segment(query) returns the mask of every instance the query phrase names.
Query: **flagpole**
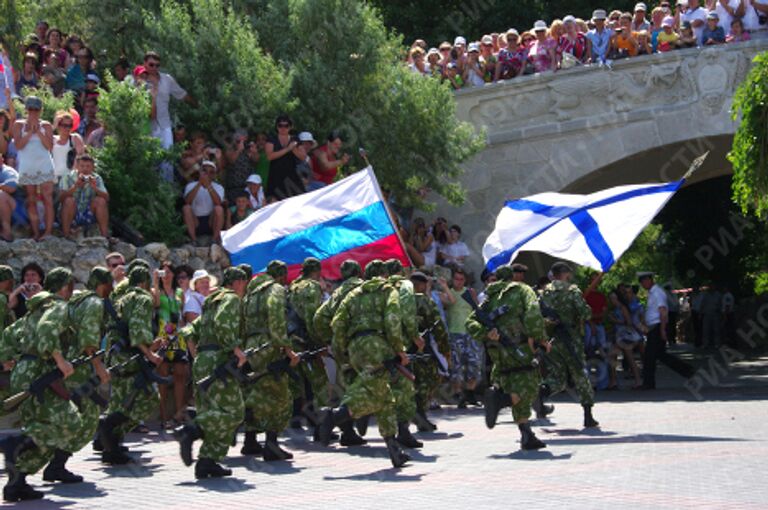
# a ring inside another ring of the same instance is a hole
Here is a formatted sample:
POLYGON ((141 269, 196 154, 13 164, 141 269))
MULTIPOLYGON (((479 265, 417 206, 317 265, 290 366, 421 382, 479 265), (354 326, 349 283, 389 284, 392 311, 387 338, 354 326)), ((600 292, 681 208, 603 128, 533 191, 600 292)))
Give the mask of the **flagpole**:
POLYGON ((404 241, 401 235, 396 221, 388 203, 385 199, 372 166, 368 160, 367 156, 361 152, 361 155, 367 164, 368 166, 368 171, 371 173, 373 182, 384 206, 391 224, 403 251, 409 263, 410 267, 415 268, 415 266, 409 254, 404 241))

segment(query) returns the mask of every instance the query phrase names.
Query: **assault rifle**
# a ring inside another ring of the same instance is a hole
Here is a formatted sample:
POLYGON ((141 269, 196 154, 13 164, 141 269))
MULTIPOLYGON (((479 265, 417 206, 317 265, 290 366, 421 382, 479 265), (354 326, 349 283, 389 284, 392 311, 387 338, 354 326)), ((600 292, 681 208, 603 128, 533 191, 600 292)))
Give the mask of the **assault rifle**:
MULTIPOLYGON (((212 384, 218 380, 226 380, 227 378, 232 377, 241 383, 246 381, 246 376, 238 366, 238 358, 233 355, 228 361, 219 366, 214 369, 213 373, 201 379, 196 382, 197 387, 200 392, 206 393, 212 384)), ((243 352, 246 358, 248 358, 265 349, 270 348, 272 344, 266 343, 260 346, 247 349, 243 352)))
POLYGON ((526 358, 525 354, 519 347, 515 341, 513 340, 496 325, 496 320, 510 310, 509 305, 503 305, 489 312, 485 312, 474 300, 468 289, 460 295, 472 308, 475 314, 475 318, 486 328, 490 330, 496 329, 499 335, 499 343, 503 346, 514 351, 517 356, 522 359, 526 358))
POLYGON ((442 373, 448 373, 449 369, 446 359, 438 350, 434 340, 433 332, 435 327, 442 321, 439 317, 437 320, 426 329, 419 334, 424 339, 426 352, 424 353, 428 355, 427 359, 419 358, 410 359, 413 361, 418 361, 423 360, 428 361, 432 359, 436 360, 442 373))
POLYGON ((578 354, 572 338, 568 329, 555 309, 540 301, 540 307, 542 315, 547 319, 549 319, 555 325, 553 333, 555 337, 562 340, 566 347, 569 353, 578 365, 585 369, 582 359, 578 354))
MULTIPOLYGON (((254 384, 263 378, 271 375, 277 380, 282 373, 285 373, 292 379, 297 382, 301 380, 299 376, 291 365, 291 359, 286 356, 269 364, 264 372, 258 373, 253 372, 248 374, 243 384, 254 384)), ((312 360, 317 356, 327 352, 329 347, 324 347, 319 349, 300 352, 295 354, 299 357, 299 364, 312 360)))
MULTIPOLYGON (((32 396, 36 397, 41 404, 43 402, 45 389, 50 387, 58 396, 66 400, 70 400, 71 396, 63 384, 64 375, 59 368, 54 368, 41 376, 32 382, 27 390, 20 392, 5 399, 2 405, 6 411, 11 411, 15 409, 24 401, 32 396)), ((104 350, 100 350, 89 356, 82 356, 70 361, 73 368, 83 365, 104 354, 104 350)))

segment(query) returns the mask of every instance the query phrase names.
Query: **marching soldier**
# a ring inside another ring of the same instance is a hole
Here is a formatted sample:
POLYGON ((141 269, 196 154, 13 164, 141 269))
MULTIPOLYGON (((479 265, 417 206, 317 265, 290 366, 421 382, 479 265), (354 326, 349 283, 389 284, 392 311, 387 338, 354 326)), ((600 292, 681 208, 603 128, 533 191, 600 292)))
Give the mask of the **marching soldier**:
MULTIPOLYGON (((287 267, 284 262, 275 260, 268 264, 266 274, 259 275, 248 283, 244 307, 244 331, 246 348, 266 347, 249 358, 250 368, 257 373, 265 373, 269 365, 287 356, 292 360, 291 367, 299 361, 292 348, 287 332, 286 313, 286 291, 284 286, 287 278, 287 267)), ((247 455, 262 455, 265 461, 289 460, 293 458, 292 454, 280 448, 277 440, 278 434, 288 426, 292 411, 292 400, 288 375, 284 372, 261 377, 258 381, 243 388, 245 403, 245 441, 240 453, 247 455), (266 432, 266 440, 263 450, 257 439, 257 432, 266 432)))
MULTIPOLYGON (((90 356, 99 350, 102 337, 105 331, 107 318, 104 303, 112 291, 112 274, 104 267, 98 266, 91 269, 86 286, 87 290, 76 294, 68 303, 66 320, 67 327, 64 333, 67 343, 70 347, 69 360, 84 355, 90 356)), ((84 364, 76 367, 73 375, 66 380, 66 386, 69 391, 97 394, 98 384, 89 383, 92 373, 97 376, 100 384, 108 384, 110 377, 101 359, 98 357, 91 360, 90 366, 84 364), (91 386, 83 389, 84 385, 91 386)), ((98 427, 101 408, 90 398, 82 398, 79 409, 83 426, 69 444, 66 452, 77 452, 90 442, 98 427)), ((57 465, 56 456, 44 473, 44 480, 51 479, 65 481, 72 476, 67 475, 62 463, 57 465)))
MULTIPOLYGON (((419 335, 417 324, 417 310, 413 283, 403 275, 403 267, 400 261, 396 259, 389 259, 385 264, 385 273, 389 275, 387 281, 399 292, 400 313, 403 335, 403 344, 406 352, 421 352, 425 346, 424 341, 419 335)), ((391 384, 396 403, 396 411, 398 423, 398 429, 397 440, 404 446, 410 448, 423 448, 423 443, 415 438, 410 431, 409 426, 417 411, 415 399, 416 391, 413 382, 407 379, 400 374, 396 374, 391 384)))
MULTIPOLYGON (((203 439, 195 469, 195 477, 199 479, 232 475, 232 471, 217 463, 226 456, 233 436, 243 417, 244 404, 239 382, 234 376, 218 377, 205 392, 195 391, 197 413, 193 423, 181 426, 173 432, 180 445, 181 458, 187 467, 193 463, 192 446, 195 440, 203 439)), ((245 271, 236 267, 230 267, 223 274, 222 287, 205 298, 201 316, 196 320, 193 335, 197 342, 197 353, 192 369, 194 380, 198 381, 203 378, 214 375, 216 368, 226 363, 232 355, 236 356, 238 369, 248 361, 241 348, 242 318, 242 298, 245 294, 248 283, 245 271)))
POLYGON ((545 338, 544 323, 534 291, 525 284, 501 280, 490 284, 486 290, 487 298, 479 310, 487 312, 506 309, 506 311, 496 318, 492 327, 479 319, 478 312, 472 311, 466 322, 467 331, 479 341, 484 341, 493 363, 491 379, 494 385, 486 392, 486 424, 493 429, 500 408, 504 406, 504 394, 510 395, 513 417, 521 433, 521 448, 526 450, 543 448, 547 446, 534 435, 529 423, 532 403, 537 394, 539 379, 534 360, 533 344, 537 340, 545 338), (525 340, 514 344, 504 345, 501 341, 502 335, 513 343, 516 339, 525 340))
MULTIPOLYGON (((83 479, 66 471, 63 465, 72 453, 64 450, 82 428, 82 420, 74 404, 69 400, 63 385, 58 383, 45 388, 41 402, 36 396, 26 399, 21 405, 22 434, 9 437, 5 440, 6 468, 9 479, 3 491, 4 498, 7 502, 42 498, 43 494, 33 489, 26 481, 26 476, 37 472, 55 456, 60 470, 56 475, 68 482, 79 482, 83 479)), ((11 385, 14 393, 26 391, 34 381, 56 366, 66 379, 74 373, 73 365, 64 357, 68 347, 62 343, 62 333, 66 323, 67 300, 71 297, 73 290, 72 274, 68 269, 57 267, 50 271, 44 280, 44 290, 27 303, 28 311, 26 316, 22 348, 23 353, 11 376, 11 385)))
MULTIPOLYGON (((153 300, 149 291, 150 273, 147 265, 135 261, 128 274, 128 287, 114 289, 112 297, 121 292, 115 303, 105 304, 112 324, 108 334, 109 351, 114 353, 109 359, 119 362, 127 361, 133 353, 141 353, 147 361, 156 366, 160 365, 164 359, 151 350, 156 346, 152 330, 153 300)), ((153 412, 159 404, 159 397, 151 381, 144 380, 144 388, 137 388, 134 383, 139 369, 135 360, 123 375, 113 378, 110 402, 106 416, 101 420, 98 429, 102 448, 102 463, 118 465, 133 462, 121 443, 124 435, 153 412)))
MULTIPOLYGON (((349 420, 371 414, 377 414, 379 430, 385 441, 393 466, 401 467, 411 458, 402 451, 395 437, 397 430, 395 402, 390 385, 391 375, 386 366, 397 357, 404 366, 409 362, 403 348, 398 292, 381 277, 373 277, 350 292, 342 302, 332 322, 334 354, 341 365, 348 362, 356 372, 356 376, 350 385, 339 408, 326 410, 319 428, 319 440, 328 445, 333 426, 338 426, 349 420)), ((371 261, 379 266, 378 271, 383 271, 382 261, 371 261)))
MULTIPOLYGON (((447 330, 441 318, 437 306, 430 296, 430 288, 429 279, 423 272, 417 271, 410 276, 414 288, 419 331, 431 331, 430 335, 435 341, 436 352, 441 355, 447 360, 450 356, 450 350, 447 330)), ((416 417, 415 421, 420 432, 430 432, 436 430, 437 426, 428 420, 427 413, 430 400, 439 387, 440 383, 439 367, 438 360, 433 359, 425 362, 414 363, 413 371, 416 378, 416 417)), ((431 338, 424 338, 424 342, 430 342, 431 338)))
POLYGON ((583 342, 584 322, 591 317, 591 310, 584 299, 582 293, 576 285, 571 284, 572 270, 569 265, 563 262, 557 262, 552 266, 551 271, 554 280, 544 288, 540 299, 543 313, 547 317, 548 327, 556 338, 551 352, 547 357, 547 377, 544 387, 549 389, 541 396, 544 397, 565 390, 570 380, 579 394, 581 404, 584 410, 584 427, 596 427, 600 424, 592 417, 592 408, 594 404, 594 391, 587 375, 583 342))
POLYGON ((18 356, 17 350, 18 346, 13 327, 14 324, 12 311, 8 307, 9 295, 13 288, 14 282, 13 269, 6 265, 0 265, 0 365, 2 368, 2 373, 0 373, 0 380, 2 384, 0 388, 0 399, 4 399, 10 395, 10 372, 13 367, 18 356), (4 331, 9 330, 7 334, 4 331))
MULTIPOLYGON (((333 335, 331 324, 334 316, 344 298, 354 289, 363 283, 362 277, 362 270, 358 262, 348 258, 340 265, 340 272, 344 282, 335 290, 329 299, 322 304, 315 314, 313 321, 315 332, 318 337, 331 339, 333 335)), ((367 443, 354 429, 352 421, 343 423, 340 441, 341 446, 359 446, 367 443)), ((337 379, 341 387, 347 388, 354 377, 354 371, 348 366, 341 366, 337 364, 337 379)))
MULTIPOLYGON (((309 256, 302 264, 302 275, 292 282, 289 288, 289 299, 291 310, 288 319, 288 329, 294 340, 294 351, 313 350, 326 346, 330 343, 330 338, 318 338, 314 331, 313 319, 317 309, 321 306, 323 299, 323 291, 320 283, 321 265, 319 260, 309 256)), ((313 396, 313 402, 306 402, 309 408, 305 414, 311 421, 316 410, 328 405, 329 397, 329 382, 322 359, 319 355, 301 365, 299 371, 302 378, 301 388, 299 394, 306 401, 310 389, 313 396)), ((317 430, 315 429, 314 439, 317 440, 317 430)))

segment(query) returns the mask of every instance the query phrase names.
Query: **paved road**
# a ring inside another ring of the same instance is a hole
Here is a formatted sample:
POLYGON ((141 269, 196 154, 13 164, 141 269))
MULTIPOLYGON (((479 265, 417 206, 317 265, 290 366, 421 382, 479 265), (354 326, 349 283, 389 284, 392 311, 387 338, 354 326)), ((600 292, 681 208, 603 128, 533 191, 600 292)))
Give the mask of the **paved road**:
POLYGON ((536 432, 550 447, 538 452, 521 452, 517 442, 519 434, 507 410, 495 430, 486 430, 480 409, 447 409, 434 415, 440 431, 425 436, 426 447, 402 470, 391 469, 382 441, 369 431, 370 446, 350 449, 316 447, 303 436, 288 437, 287 444, 297 454, 292 462, 268 464, 239 457, 238 446, 226 463, 235 470, 232 479, 195 482, 192 469, 180 463, 177 444, 166 434, 130 435, 129 444, 139 455, 140 463, 132 468, 102 468, 88 447, 72 459, 71 468, 85 475, 86 483, 73 486, 43 484, 39 474, 30 480, 46 492, 47 500, 25 504, 22 508, 118 508, 123 509, 174 508, 326 508, 341 509, 412 508, 580 508, 695 509, 710 508, 767 509, 768 449, 768 392, 764 375, 768 359, 731 365, 720 387, 704 389, 701 401, 680 386, 681 381, 670 374, 657 392, 613 392, 600 394, 594 414, 603 426, 598 430, 581 430, 581 407, 562 396, 550 422, 537 424, 536 432))

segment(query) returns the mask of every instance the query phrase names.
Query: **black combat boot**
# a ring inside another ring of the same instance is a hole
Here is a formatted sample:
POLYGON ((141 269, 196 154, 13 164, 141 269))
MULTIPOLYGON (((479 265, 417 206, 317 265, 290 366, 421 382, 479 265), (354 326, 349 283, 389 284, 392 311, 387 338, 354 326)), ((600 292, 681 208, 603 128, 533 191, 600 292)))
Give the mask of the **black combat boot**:
POLYGON ((583 405, 584 413, 584 428, 591 428, 599 426, 599 422, 595 420, 592 414, 592 405, 583 405))
POLYGON ((15 466, 19 456, 25 451, 37 448, 37 446, 32 438, 22 434, 17 434, 4 439, 1 444, 4 454, 6 467, 11 466, 15 466))
POLYGON ((49 482, 59 481, 66 484, 76 483, 80 483, 83 481, 83 477, 75 474, 66 469, 65 465, 67 461, 73 454, 70 453, 57 448, 53 458, 43 472, 43 480, 49 482))
POLYGON ((417 411, 412 422, 416 425, 419 432, 433 432, 437 430, 437 426, 433 423, 429 421, 426 412, 426 406, 424 401, 422 398, 416 397, 416 407, 417 411))
POLYGON ((551 395, 551 389, 549 385, 543 382, 539 387, 538 395, 532 406, 536 414, 538 419, 546 419, 546 417, 554 412, 554 406, 545 404, 546 399, 551 395))
POLYGON ((279 447, 277 432, 266 432, 266 439, 263 451, 263 459, 266 461, 280 461, 293 459, 293 454, 279 447))
POLYGON ((128 417, 121 413, 112 413, 99 423, 98 435, 100 435, 103 448, 102 457, 102 462, 107 464, 118 465, 130 463, 134 460, 126 454, 127 450, 122 449, 120 443, 120 439, 117 435, 115 429, 129 421, 128 417))
POLYGON ((537 438, 531 429, 530 424, 527 422, 525 423, 518 424, 518 427, 521 433, 521 448, 524 450, 531 450, 540 449, 546 447, 546 444, 537 438))
MULTIPOLYGON (((98 427, 92 443, 92 447, 95 452, 103 452, 104 448, 101 438, 101 434, 100 431, 102 427, 102 424, 107 417, 101 417, 99 420, 99 425, 98 427)), ((122 445, 119 446, 119 451, 123 452, 127 454, 128 448, 122 445)))
POLYGON ((484 409, 486 426, 490 429, 494 429, 498 415, 502 407, 502 401, 503 391, 494 386, 490 386, 485 390, 484 397, 484 409))
POLYGON ((257 439, 257 431, 245 431, 245 437, 243 446, 240 451, 242 455, 263 455, 263 450, 260 444, 257 439))
POLYGON ((209 458, 200 457, 195 466, 195 478, 199 479, 214 478, 229 476, 232 474, 232 470, 224 467, 209 458))
POLYGON ((403 446, 409 448, 419 448, 423 447, 423 443, 417 440, 412 434, 409 429, 409 421, 403 421, 398 423, 398 433, 396 438, 399 443, 403 446))
POLYGON ((400 444, 395 438, 394 436, 388 436, 384 438, 391 461, 393 466, 396 468, 402 467, 404 464, 410 460, 410 458, 407 454, 402 451, 400 444))
POLYGON ((364 436, 366 435, 370 419, 370 415, 367 415, 354 420, 354 425, 357 431, 360 436, 364 436))
MULTIPOLYGON (((186 466, 190 466, 193 462, 192 447, 194 441, 203 437, 202 430, 194 423, 192 424, 186 424, 176 428, 173 433, 174 437, 180 444, 180 454, 183 461, 186 466)), ((216 463, 210 459, 206 459, 214 464, 216 463)))
POLYGON ((334 427, 339 426, 352 419, 346 404, 343 404, 336 409, 324 408, 321 412, 321 417, 316 428, 318 441, 326 446, 330 443, 332 436, 334 427))
POLYGON ((340 444, 345 447, 354 446, 359 446, 367 444, 367 441, 365 439, 358 435, 354 428, 352 420, 348 420, 341 424, 340 427, 342 431, 340 438, 340 444))
POLYGON ((12 467, 6 466, 7 473, 9 477, 9 481, 5 486, 3 490, 3 497, 5 501, 12 502, 41 499, 44 493, 36 490, 26 482, 26 478, 27 474, 16 470, 15 466, 12 467))

